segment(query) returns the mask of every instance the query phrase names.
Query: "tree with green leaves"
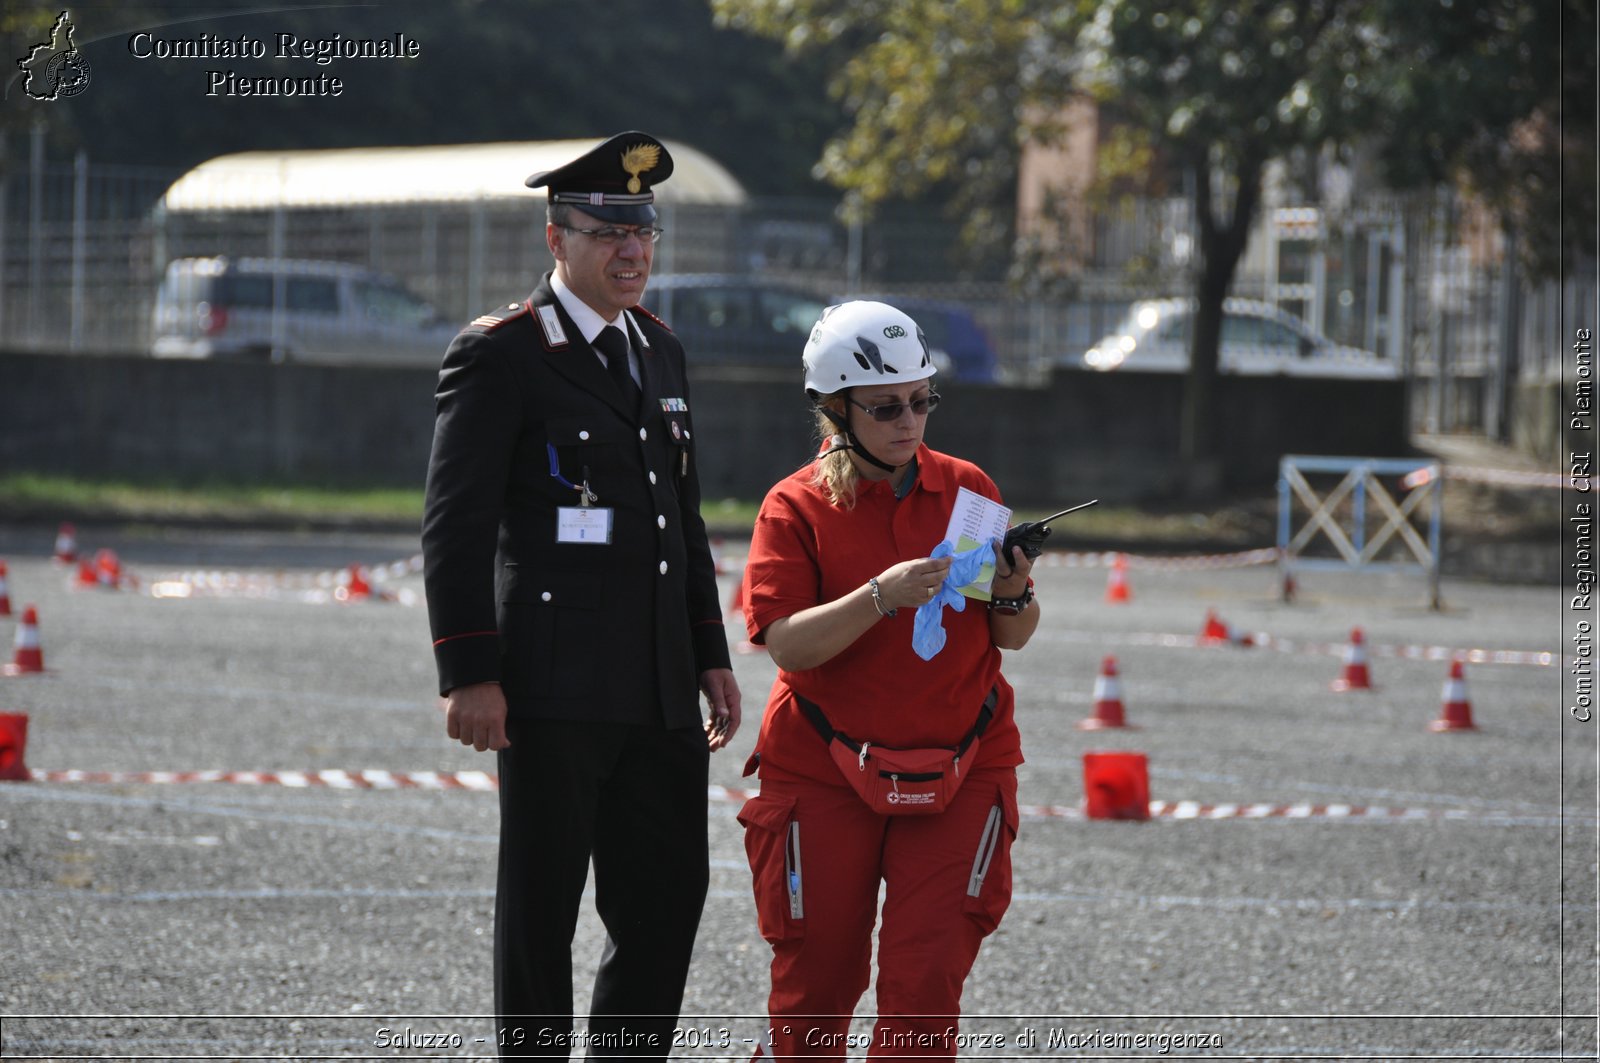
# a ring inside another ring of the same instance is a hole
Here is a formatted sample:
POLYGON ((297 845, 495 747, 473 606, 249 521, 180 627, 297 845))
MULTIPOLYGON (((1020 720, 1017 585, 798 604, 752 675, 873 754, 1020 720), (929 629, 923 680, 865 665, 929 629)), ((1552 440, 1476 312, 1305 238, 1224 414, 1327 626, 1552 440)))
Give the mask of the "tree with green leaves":
MULTIPOLYGON (((1223 306, 1260 205, 1267 163, 1328 145, 1363 145, 1376 152, 1391 185, 1408 188, 1460 177, 1508 217, 1544 218, 1554 214, 1545 186, 1530 181, 1539 161, 1563 156, 1556 118, 1593 79, 1593 6, 1582 0, 1080 0, 1075 4, 1019 0, 711 0, 720 20, 780 39, 792 51, 828 54, 835 72, 832 85, 853 123, 823 151, 822 172, 870 204, 950 180, 966 200, 966 215, 991 231, 1009 211, 1019 145, 1030 137, 1048 138, 1069 101, 1086 92, 1128 133, 1165 164, 1191 194, 1198 238, 1197 307, 1180 434, 1186 481, 1197 494, 1211 493, 1221 480, 1214 394, 1223 306)), ((1556 248, 1593 252, 1593 99, 1588 100, 1588 214, 1556 248)))
POLYGON ((852 121, 827 143, 815 170, 865 209, 889 201, 946 195, 973 245, 1010 233, 1018 152, 1018 116, 1032 104, 1054 105, 1061 82, 1046 76, 1055 63, 1039 47, 1059 36, 1058 22, 1071 24, 1070 11, 1059 18, 1032 0, 710 0, 720 25, 780 40, 791 55, 820 56, 831 71, 829 89, 852 121))

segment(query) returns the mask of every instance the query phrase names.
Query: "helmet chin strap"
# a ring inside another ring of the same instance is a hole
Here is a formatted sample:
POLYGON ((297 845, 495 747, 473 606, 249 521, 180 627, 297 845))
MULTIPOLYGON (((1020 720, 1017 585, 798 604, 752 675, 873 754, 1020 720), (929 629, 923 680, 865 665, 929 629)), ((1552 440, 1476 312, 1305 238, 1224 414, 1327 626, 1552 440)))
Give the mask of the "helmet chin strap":
POLYGON ((876 457, 859 444, 849 426, 847 418, 842 419, 830 409, 819 404, 818 407, 840 432, 844 442, 832 446, 819 457, 825 457, 829 454, 841 451, 851 451, 859 455, 870 464, 888 473, 892 473, 903 467, 889 464, 876 457))

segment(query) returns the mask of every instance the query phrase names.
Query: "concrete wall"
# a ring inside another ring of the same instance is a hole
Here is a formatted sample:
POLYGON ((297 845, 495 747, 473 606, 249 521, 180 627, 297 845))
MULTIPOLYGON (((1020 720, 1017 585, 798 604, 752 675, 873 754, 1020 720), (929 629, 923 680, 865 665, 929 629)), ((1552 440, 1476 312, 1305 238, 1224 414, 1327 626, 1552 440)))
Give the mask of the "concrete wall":
MULTIPOLYGON (((374 485, 421 485, 431 437, 433 370, 166 361, 129 357, 0 353, 0 468, 100 476, 234 479, 374 485)), ((929 424, 929 444, 981 464, 1015 503, 1048 505, 1098 497, 1109 501, 1160 498, 1179 487, 1176 459, 1181 377, 1164 375, 1070 373, 1039 389, 945 385, 946 400, 929 424)), ((1403 384, 1276 378, 1224 378, 1219 385, 1228 484, 1253 491, 1271 488, 1283 453, 1311 453, 1389 457, 1408 454, 1403 384)), ((811 453, 810 416, 798 381, 725 372, 698 374, 692 393, 706 497, 755 499, 811 453)))

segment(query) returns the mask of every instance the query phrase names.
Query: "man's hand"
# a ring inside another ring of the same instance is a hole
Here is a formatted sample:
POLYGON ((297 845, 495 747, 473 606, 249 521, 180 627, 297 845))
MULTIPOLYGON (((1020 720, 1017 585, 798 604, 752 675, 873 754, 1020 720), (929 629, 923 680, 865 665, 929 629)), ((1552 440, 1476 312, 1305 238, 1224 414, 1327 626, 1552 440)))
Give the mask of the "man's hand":
POLYGON ((729 669, 709 669, 700 675, 700 684, 710 709, 710 718, 705 725, 709 749, 714 752, 728 745, 739 728, 741 720, 741 695, 733 672, 729 669))
POLYGON ((481 751, 497 751, 510 746, 505 729, 507 710, 506 700, 499 683, 487 682, 467 685, 450 690, 444 698, 443 707, 445 711, 448 737, 481 751))

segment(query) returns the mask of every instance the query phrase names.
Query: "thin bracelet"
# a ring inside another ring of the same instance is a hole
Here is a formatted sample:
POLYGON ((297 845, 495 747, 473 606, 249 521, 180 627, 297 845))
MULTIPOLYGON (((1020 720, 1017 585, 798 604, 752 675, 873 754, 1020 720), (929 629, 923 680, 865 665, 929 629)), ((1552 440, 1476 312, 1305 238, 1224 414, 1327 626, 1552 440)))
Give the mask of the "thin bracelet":
POLYGON ((870 577, 869 584, 874 604, 880 615, 891 618, 897 616, 897 609, 885 607, 878 582, 875 577, 870 577))

